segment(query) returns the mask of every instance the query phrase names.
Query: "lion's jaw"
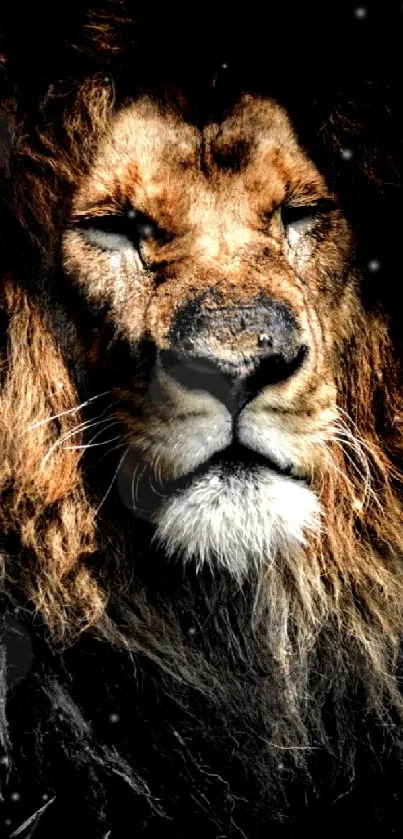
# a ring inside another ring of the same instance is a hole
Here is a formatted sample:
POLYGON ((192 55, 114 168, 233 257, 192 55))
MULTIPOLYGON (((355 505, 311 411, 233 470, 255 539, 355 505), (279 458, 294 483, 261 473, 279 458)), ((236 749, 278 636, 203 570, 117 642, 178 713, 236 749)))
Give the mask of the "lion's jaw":
POLYGON ((141 101, 117 116, 74 200, 72 226, 64 235, 64 268, 89 303, 89 313, 105 306, 115 331, 112 343, 124 345, 134 369, 124 378, 102 351, 102 338, 88 354, 99 369, 102 364, 120 404, 115 416, 123 423, 126 448, 117 474, 121 495, 134 513, 154 521, 156 538, 168 553, 201 562, 222 562, 240 577, 252 563, 272 563, 280 550, 287 552, 304 543, 307 533, 320 527, 320 504, 316 492, 308 484, 320 463, 337 414, 332 364, 335 345, 348 338, 356 300, 353 280, 349 279, 350 235, 345 220, 318 170, 299 146, 285 113, 275 103, 245 98, 221 127, 209 125, 202 134, 172 113, 162 114, 149 100, 141 101), (144 344, 153 349, 147 357, 144 344))

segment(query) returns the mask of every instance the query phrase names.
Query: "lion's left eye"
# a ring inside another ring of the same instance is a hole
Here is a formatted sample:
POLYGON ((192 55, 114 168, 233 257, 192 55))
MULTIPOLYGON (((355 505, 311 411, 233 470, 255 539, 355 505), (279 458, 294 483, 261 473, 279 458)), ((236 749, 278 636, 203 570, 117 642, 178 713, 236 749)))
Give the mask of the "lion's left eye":
POLYGON ((164 231, 147 215, 134 209, 130 209, 121 214, 85 217, 76 223, 75 227, 83 233, 88 242, 106 250, 118 250, 133 245, 139 252, 143 243, 151 239, 157 241, 164 238, 164 231))
POLYGON ((307 223, 315 219, 328 213, 335 206, 332 201, 326 199, 322 199, 310 204, 300 204, 300 205, 289 203, 284 204, 281 209, 281 217, 283 225, 286 228, 307 223))

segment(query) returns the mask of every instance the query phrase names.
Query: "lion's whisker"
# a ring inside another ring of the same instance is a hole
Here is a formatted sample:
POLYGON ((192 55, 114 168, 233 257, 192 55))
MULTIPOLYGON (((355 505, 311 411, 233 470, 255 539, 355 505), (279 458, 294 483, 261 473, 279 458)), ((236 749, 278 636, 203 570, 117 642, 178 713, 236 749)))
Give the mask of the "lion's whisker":
POLYGON ((333 439, 339 443, 343 448, 346 447, 350 448, 355 454, 368 475, 371 475, 371 470, 368 458, 359 440, 346 434, 340 430, 336 429, 333 439))
MULTIPOLYGON (((107 419, 112 421, 107 425, 106 425, 98 431, 97 430, 96 434, 91 437, 88 444, 92 444, 94 440, 96 440, 100 435, 105 433, 108 430, 112 428, 120 425, 119 421, 115 419, 112 419, 112 417, 108 417, 107 419)), ((118 439, 119 435, 114 439, 118 439)))
MULTIPOLYGON (((350 421, 356 431, 352 431, 348 426, 348 425, 342 417, 336 420, 335 426, 336 430, 344 431, 347 436, 357 445, 363 450, 366 450, 374 459, 374 450, 362 436, 359 431, 359 429, 355 422, 350 418, 347 413, 341 409, 340 409, 350 421)), ((366 457, 364 451, 362 457, 366 457)))
MULTIPOLYGON (((361 498, 357 499, 363 507, 365 506, 369 497, 373 497, 373 493, 369 486, 365 476, 361 474, 357 468, 356 472, 362 480, 363 484, 363 490, 361 498)), ((344 481, 348 481, 348 477, 343 469, 342 469, 336 464, 332 458, 328 463, 331 467, 344 481)), ((353 463, 346 453, 345 453, 348 460, 354 465, 353 463)))
POLYGON ((134 508, 135 510, 138 506, 138 492, 141 480, 146 470, 147 466, 147 464, 145 464, 141 473, 138 477, 136 481, 135 492, 135 497, 134 508))
POLYGON ((122 404, 122 400, 120 399, 116 399, 118 400, 115 400, 111 403, 98 415, 99 417, 104 416, 104 414, 108 411, 109 411, 117 405, 121 405, 122 404))
POLYGON ((366 452, 373 457, 374 453, 372 449, 360 435, 355 434, 342 422, 340 423, 336 423, 334 427, 334 438, 339 440, 343 445, 347 445, 353 450, 364 467, 366 471, 371 472, 368 456, 367 456, 366 452))
POLYGON ((56 448, 61 446, 69 439, 79 433, 90 428, 105 424, 110 422, 111 417, 107 417, 101 420, 89 420, 80 424, 57 439, 52 445, 43 459, 41 465, 42 469, 56 448))
POLYGON ((336 433, 332 439, 334 443, 342 449, 344 455, 361 479, 365 480, 371 483, 371 472, 368 461, 365 455, 355 442, 357 441, 352 441, 344 436, 336 433), (357 456, 357 458, 364 470, 365 474, 362 473, 359 467, 347 450, 350 447, 357 456))
MULTIPOLYGON (((152 465, 158 482, 162 488, 162 482, 160 473, 158 471, 158 462, 160 458, 159 454, 155 460, 154 460, 152 465)), ((157 495, 162 498, 167 498, 166 494, 159 492, 157 488, 153 485, 151 474, 150 475, 150 485, 153 492, 157 495)))
POLYGON ((46 418, 38 421, 29 426, 26 430, 27 431, 35 430, 34 429, 49 423, 57 419, 62 416, 77 412, 95 400, 104 396, 112 391, 108 390, 90 398, 74 408, 68 409, 46 418))
POLYGON ((109 417, 100 420, 99 421, 97 417, 84 421, 75 426, 57 438, 53 445, 56 446, 60 446, 68 439, 75 435, 97 426, 109 422, 111 418, 109 417))
POLYGON ((133 471, 131 483, 131 492, 132 504, 134 510, 135 508, 135 479, 139 466, 137 463, 136 465, 133 469, 133 471))
POLYGON ((100 446, 106 445, 111 442, 113 442, 120 439, 120 435, 116 435, 116 436, 108 439, 108 440, 93 444, 91 443, 81 445, 77 446, 69 446, 63 447, 67 450, 84 450, 89 449, 100 446))
MULTIPOLYGON (((335 425, 332 441, 342 449, 344 456, 363 483, 363 492, 360 502, 364 507, 367 503, 369 498, 382 509, 378 498, 372 486, 372 478, 370 464, 361 444, 361 441, 346 428, 341 428, 335 425), (355 453, 364 471, 363 473, 358 465, 347 450, 348 446, 355 453)), ((341 477, 348 478, 339 467, 337 467, 332 458, 332 468, 336 468, 341 477)))
POLYGON ((125 458, 129 452, 130 446, 127 446, 126 450, 120 459, 111 481, 106 492, 103 497, 99 505, 95 511, 95 517, 97 516, 101 508, 105 502, 111 490, 119 472, 121 467, 123 464, 125 458))
POLYGON ((162 452, 162 446, 160 445, 157 449, 154 457, 153 464, 153 468, 155 472, 158 483, 162 486, 162 477, 160 464, 161 460, 162 452))
POLYGON ((99 463, 100 462, 106 457, 110 454, 126 445, 127 445, 125 441, 121 441, 118 445, 114 446, 109 449, 104 453, 103 453, 99 459, 99 463))

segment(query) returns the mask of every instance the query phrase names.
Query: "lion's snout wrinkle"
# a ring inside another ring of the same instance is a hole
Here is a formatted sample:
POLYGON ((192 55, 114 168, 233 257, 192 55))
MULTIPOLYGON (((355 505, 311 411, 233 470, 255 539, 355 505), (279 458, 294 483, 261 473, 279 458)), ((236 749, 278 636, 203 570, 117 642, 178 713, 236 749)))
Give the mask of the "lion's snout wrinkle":
POLYGON ((189 301, 177 311, 171 330, 170 349, 183 353, 203 355, 208 354, 208 348, 213 339, 219 340, 223 349, 256 357, 280 356, 289 364, 298 352, 298 325, 289 305, 281 301, 264 297, 256 302, 250 300, 247 305, 221 305, 212 299, 205 300, 201 295, 198 299, 189 301))

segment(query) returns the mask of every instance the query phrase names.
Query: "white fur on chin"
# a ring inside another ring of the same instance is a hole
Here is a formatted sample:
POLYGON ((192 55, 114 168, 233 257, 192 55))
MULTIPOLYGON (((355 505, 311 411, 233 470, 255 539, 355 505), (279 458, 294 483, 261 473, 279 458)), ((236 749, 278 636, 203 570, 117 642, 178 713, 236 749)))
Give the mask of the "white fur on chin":
POLYGON ((153 518, 157 528, 154 538, 164 549, 168 556, 179 556, 185 561, 194 561, 199 568, 203 563, 218 564, 227 568, 235 578, 242 580, 250 567, 251 563, 270 565, 278 554, 304 544, 306 531, 320 529, 320 506, 316 494, 305 485, 290 478, 277 475, 267 468, 260 467, 252 473, 224 474, 217 468, 213 468, 204 476, 195 480, 190 487, 174 495, 163 503, 153 518))

